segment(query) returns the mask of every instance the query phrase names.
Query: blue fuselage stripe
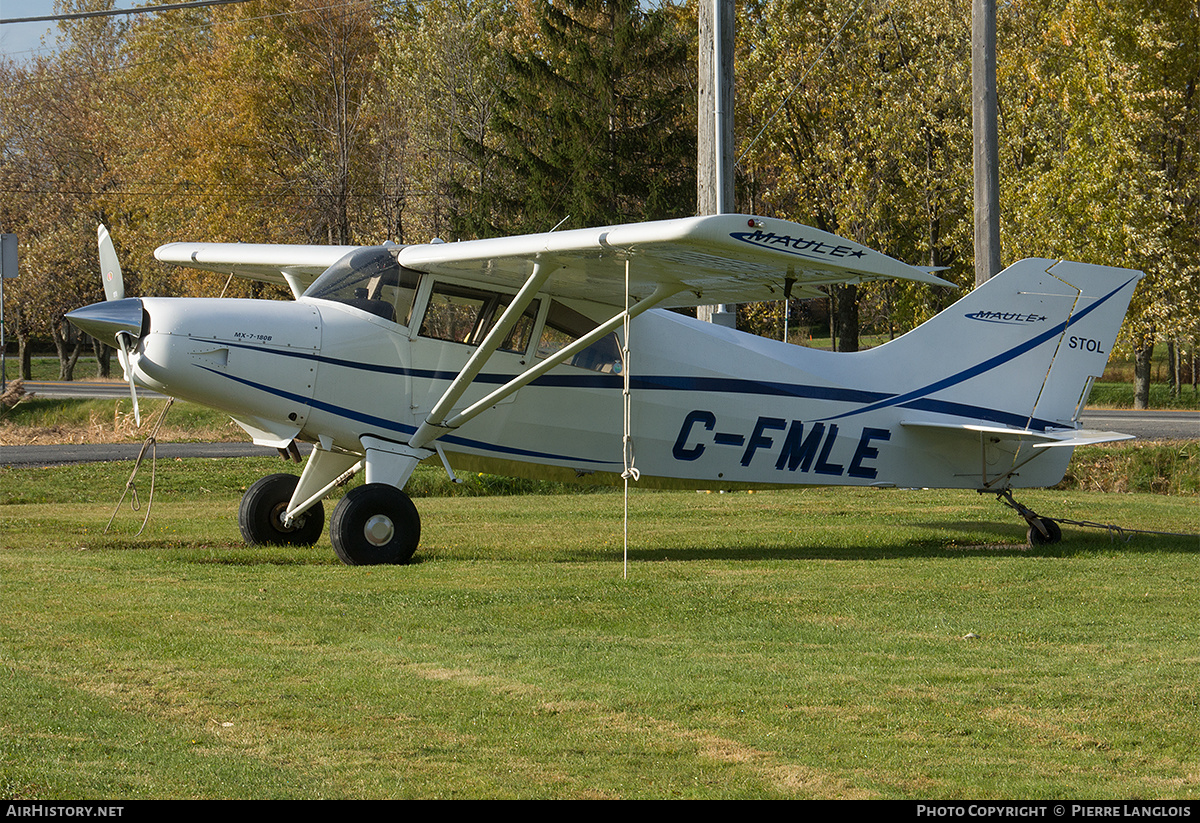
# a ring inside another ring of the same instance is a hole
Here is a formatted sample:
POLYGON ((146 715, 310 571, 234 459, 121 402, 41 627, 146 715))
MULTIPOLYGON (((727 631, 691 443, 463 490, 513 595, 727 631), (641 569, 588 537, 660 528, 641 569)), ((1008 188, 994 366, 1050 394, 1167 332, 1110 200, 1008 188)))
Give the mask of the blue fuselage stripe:
MULTIPOLYGON (((1023 428, 1027 425, 1040 429, 1060 425, 1050 421, 1031 421, 1025 416, 972 405, 937 400, 912 393, 907 395, 830 386, 820 386, 734 378, 652 375, 631 378, 631 390, 774 397, 834 402, 869 404, 863 408, 825 419, 835 419, 893 405, 957 416, 975 421, 982 420, 1023 428)), ((223 341, 210 341, 284 356, 301 358, 358 371, 449 382, 457 376, 457 372, 364 364, 302 352, 281 350, 223 341)), ((200 367, 220 376, 287 399, 311 405, 315 408, 385 430, 407 435, 416 432, 414 427, 363 413, 320 400, 310 399, 264 384, 252 382, 217 370, 200 367)), ((623 380, 619 375, 546 375, 529 384, 536 387, 605 389, 616 391, 623 390, 623 380)), ((476 382, 501 385, 512 379, 510 374, 482 373, 476 377, 476 382)), ((441 438, 444 442, 492 450, 496 449, 495 445, 447 436, 441 438)), ((529 456, 540 456, 536 453, 515 450, 529 456)))

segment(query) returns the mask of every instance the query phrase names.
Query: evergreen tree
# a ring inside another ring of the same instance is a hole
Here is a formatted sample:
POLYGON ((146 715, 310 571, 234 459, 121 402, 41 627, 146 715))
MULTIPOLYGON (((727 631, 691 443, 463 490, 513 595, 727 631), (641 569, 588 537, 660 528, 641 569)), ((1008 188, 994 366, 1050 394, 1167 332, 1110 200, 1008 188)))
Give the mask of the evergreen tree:
POLYGON ((530 12, 537 31, 526 41, 516 36, 505 51, 506 74, 493 123, 494 146, 464 135, 464 143, 480 164, 493 159, 496 173, 465 192, 458 220, 459 234, 477 236, 550 230, 570 215, 569 227, 581 227, 694 214, 695 190, 695 134, 687 55, 690 38, 665 8, 645 10, 633 0, 535 0, 530 12))

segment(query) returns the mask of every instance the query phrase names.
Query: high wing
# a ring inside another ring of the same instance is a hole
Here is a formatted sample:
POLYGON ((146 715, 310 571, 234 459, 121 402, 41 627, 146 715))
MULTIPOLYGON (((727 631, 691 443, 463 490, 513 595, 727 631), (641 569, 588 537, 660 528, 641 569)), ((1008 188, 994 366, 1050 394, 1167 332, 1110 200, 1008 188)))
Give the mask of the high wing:
POLYGON ((326 268, 359 246, 284 245, 228 243, 197 243, 177 242, 161 246, 155 252, 156 259, 177 265, 286 286, 298 297, 326 268))
MULTIPOLYGON (((954 286, 926 269, 913 267, 850 240, 797 223, 745 215, 717 215, 450 243, 434 243, 397 247, 400 264, 414 270, 511 290, 521 288, 537 265, 552 272, 540 291, 549 296, 622 306, 627 263, 631 296, 643 298, 663 287, 677 292, 660 305, 674 307, 820 296, 817 287, 882 279, 903 279, 943 286, 954 286)), ((288 286, 298 296, 318 275, 357 246, 281 245, 212 243, 168 243, 155 251, 159 261, 288 286)))
POLYGON ((436 243, 403 247, 398 253, 399 263, 411 269, 511 289, 523 285, 536 264, 554 270, 540 291, 553 297, 581 299, 619 307, 624 301, 627 262, 630 295, 643 298, 663 286, 681 289, 660 304, 667 307, 776 300, 789 296, 819 296, 818 286, 884 279, 903 279, 943 286, 955 285, 923 269, 915 268, 845 238, 792 222, 746 215, 718 215, 451 243, 436 243))

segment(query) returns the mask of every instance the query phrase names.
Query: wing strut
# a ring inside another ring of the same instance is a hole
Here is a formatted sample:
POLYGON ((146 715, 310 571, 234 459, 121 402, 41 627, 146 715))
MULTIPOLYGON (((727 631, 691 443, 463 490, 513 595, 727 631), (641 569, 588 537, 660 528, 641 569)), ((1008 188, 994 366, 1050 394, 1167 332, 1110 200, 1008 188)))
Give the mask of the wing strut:
MULTIPOLYGON (((683 289, 681 284, 661 284, 654 293, 624 311, 619 312, 607 321, 533 367, 528 369, 448 420, 444 420, 453 404, 463 393, 507 334, 507 329, 493 341, 490 334, 445 392, 428 417, 409 441, 408 446, 414 449, 423 448, 446 432, 456 429, 576 354, 612 332, 624 323, 657 305, 683 289)), ((540 275, 538 267, 530 278, 510 307, 505 312, 493 333, 497 332, 514 309, 513 323, 536 292, 537 288, 530 288, 535 278, 539 279, 538 288, 550 272, 540 275)))
POLYGON ((443 421, 506 337, 554 269, 539 262, 535 262, 533 271, 511 303, 506 308, 496 323, 443 394, 408 443, 411 448, 420 448, 434 440, 450 426, 443 426, 443 421))

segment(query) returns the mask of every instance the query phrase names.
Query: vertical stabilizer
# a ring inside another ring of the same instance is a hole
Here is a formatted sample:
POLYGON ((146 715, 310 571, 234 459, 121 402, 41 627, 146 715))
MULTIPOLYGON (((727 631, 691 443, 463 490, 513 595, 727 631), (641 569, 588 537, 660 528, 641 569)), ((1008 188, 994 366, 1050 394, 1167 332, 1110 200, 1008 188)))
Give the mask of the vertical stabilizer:
POLYGON ((951 424, 971 421, 1039 431, 1075 427, 1090 383, 1102 374, 1141 272, 1125 269, 1042 259, 1026 259, 1014 264, 917 329, 870 352, 878 379, 886 380, 888 374, 902 375, 911 386, 885 403, 928 413, 927 417, 951 424))

